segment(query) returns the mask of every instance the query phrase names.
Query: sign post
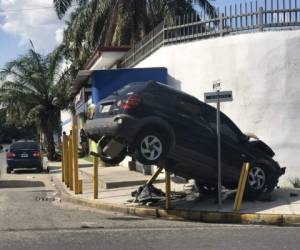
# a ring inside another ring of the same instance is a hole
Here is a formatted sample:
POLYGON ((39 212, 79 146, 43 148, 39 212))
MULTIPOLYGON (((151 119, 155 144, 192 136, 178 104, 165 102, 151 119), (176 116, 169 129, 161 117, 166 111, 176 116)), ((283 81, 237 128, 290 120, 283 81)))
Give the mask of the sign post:
POLYGON ((218 179, 218 205, 220 210, 222 207, 222 198, 221 194, 222 186, 222 178, 221 157, 221 142, 220 121, 220 102, 226 102, 231 101, 233 100, 232 95, 232 91, 220 91, 221 89, 221 82, 216 80, 213 84, 213 88, 214 92, 210 92, 204 93, 205 102, 208 103, 217 103, 216 123, 217 131, 217 159, 218 179))

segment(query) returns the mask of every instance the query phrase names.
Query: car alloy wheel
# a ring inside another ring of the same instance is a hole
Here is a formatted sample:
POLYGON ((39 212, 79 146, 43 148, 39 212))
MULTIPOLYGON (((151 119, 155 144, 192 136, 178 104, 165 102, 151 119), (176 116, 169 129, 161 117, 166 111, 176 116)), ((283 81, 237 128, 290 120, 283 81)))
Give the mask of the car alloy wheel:
POLYGON ((263 169, 259 167, 254 167, 250 169, 248 177, 248 183, 251 188, 255 190, 260 190, 265 186, 266 180, 266 175, 264 169, 263 169))
POLYGON ((163 146, 161 141, 157 136, 153 135, 148 135, 142 139, 140 146, 140 150, 142 155, 146 160, 150 161, 154 161, 158 159, 162 154, 163 150, 163 146))

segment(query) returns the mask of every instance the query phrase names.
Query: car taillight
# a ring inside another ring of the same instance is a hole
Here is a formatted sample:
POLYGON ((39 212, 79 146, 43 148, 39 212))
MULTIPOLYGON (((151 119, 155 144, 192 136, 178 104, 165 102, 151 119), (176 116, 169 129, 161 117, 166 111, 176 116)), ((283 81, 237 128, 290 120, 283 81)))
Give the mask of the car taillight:
POLYGON ((141 98, 138 96, 129 96, 127 100, 126 99, 125 103, 121 104, 118 105, 122 106, 122 108, 126 111, 139 105, 141 101, 141 98))
POLYGON ((33 157, 40 157, 41 155, 42 154, 38 151, 34 151, 33 153, 33 157))
POLYGON ((13 152, 7 152, 7 158, 10 159, 17 157, 15 156, 17 155, 13 152))

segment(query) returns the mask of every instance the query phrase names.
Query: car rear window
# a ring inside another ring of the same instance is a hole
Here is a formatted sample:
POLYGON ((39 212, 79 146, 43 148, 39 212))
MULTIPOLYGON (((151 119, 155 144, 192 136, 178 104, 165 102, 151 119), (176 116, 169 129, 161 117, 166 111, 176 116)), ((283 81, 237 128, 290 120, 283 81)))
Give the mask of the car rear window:
POLYGON ((133 82, 135 83, 131 83, 127 85, 126 85, 120 89, 116 92, 117 94, 123 96, 121 95, 126 95, 131 92, 135 92, 135 93, 140 91, 146 87, 147 83, 148 82, 133 82))
POLYGON ((27 149, 29 149, 38 150, 39 148, 37 143, 35 142, 16 142, 12 144, 10 148, 11 148, 11 150, 27 149))

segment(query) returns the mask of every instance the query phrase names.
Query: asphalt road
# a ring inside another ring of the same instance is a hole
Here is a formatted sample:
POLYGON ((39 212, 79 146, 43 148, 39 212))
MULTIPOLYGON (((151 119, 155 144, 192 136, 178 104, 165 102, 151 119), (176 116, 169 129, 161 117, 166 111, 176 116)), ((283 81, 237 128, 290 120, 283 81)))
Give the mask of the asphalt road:
POLYGON ((170 221, 129 216, 117 213, 110 213, 61 202, 49 175, 45 173, 40 174, 28 171, 18 171, 9 175, 5 175, 5 161, 3 152, 0 156, 0 166, 2 174, 0 181, 0 249, 8 250, 13 249, 73 249, 82 249, 86 250, 93 249, 126 249, 130 250, 139 249, 238 249, 300 249, 300 228, 292 227, 249 226, 208 224, 178 221, 170 221))

